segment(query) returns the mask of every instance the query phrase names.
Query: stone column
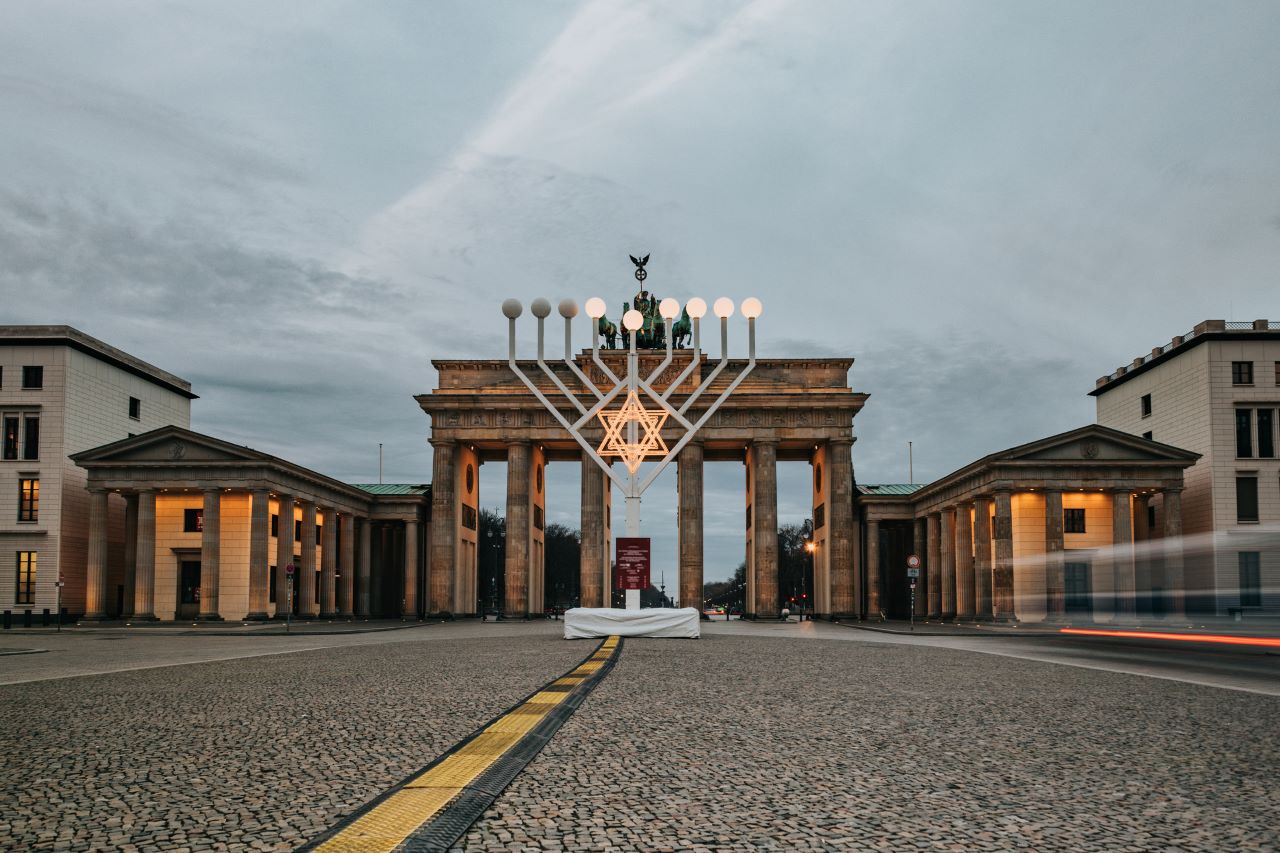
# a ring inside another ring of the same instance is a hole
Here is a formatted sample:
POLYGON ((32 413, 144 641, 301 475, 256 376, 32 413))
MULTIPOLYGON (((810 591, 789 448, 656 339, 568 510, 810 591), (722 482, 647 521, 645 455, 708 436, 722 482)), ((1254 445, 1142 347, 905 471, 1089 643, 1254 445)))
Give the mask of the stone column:
POLYGON ((954 620, 956 613, 956 575, 955 546, 956 508, 947 506, 940 514, 939 551, 941 567, 940 614, 943 619, 954 620))
POLYGON ((86 581, 86 593, 84 621, 100 621, 108 618, 106 610, 107 561, 108 557, 107 534, 108 492, 102 489, 90 489, 89 514, 89 528, 86 581))
POLYGON ((276 585, 276 607, 275 618, 285 619, 289 611, 291 586, 294 582, 286 572, 286 567, 293 562, 294 529, 294 500, 292 496, 281 494, 278 499, 277 526, 276 585))
POLYGON ((371 608, 371 564, 373 529, 369 518, 360 518, 359 523, 360 549, 358 575, 356 586, 355 611, 357 616, 369 617, 371 608))
POLYGON ((991 513, 992 499, 988 496, 978 496, 974 502, 973 538, 974 542, 974 566, 975 618, 981 620, 989 620, 993 617, 992 602, 992 528, 991 513))
POLYGON ((530 474, 531 444, 525 440, 508 445, 508 473, 507 492, 504 614, 508 618, 526 619, 528 615, 528 580, 530 557, 530 474))
POLYGON ((124 559, 124 611, 122 615, 126 617, 132 616, 135 606, 138 508, 138 494, 125 494, 124 559))
POLYGON ((316 564, 317 522, 317 507, 312 501, 301 501, 302 512, 300 546, 301 553, 298 568, 298 602, 299 616, 303 618, 313 618, 317 612, 316 564))
POLYGON ((679 582, 679 599, 682 607, 695 607, 702 611, 704 565, 703 537, 704 533, 703 494, 704 453, 701 443, 691 442, 681 451, 678 460, 679 582))
POLYGON ((832 619, 849 618, 857 615, 855 605, 855 552, 853 546, 856 533, 853 516, 853 471, 851 457, 852 438, 841 438, 828 441, 828 476, 830 480, 830 497, 827 509, 829 560, 832 594, 832 619))
POLYGON ((882 614, 880 583, 881 572, 880 563, 880 548, 879 521, 870 519, 865 522, 866 544, 866 564, 865 568, 867 599, 866 618, 879 618, 882 614))
POLYGON ((406 520, 404 526, 404 561, 403 578, 404 588, 403 595, 402 618, 415 620, 419 618, 417 581, 418 577, 418 530, 419 524, 417 520, 406 520))
POLYGON ((349 619, 353 615, 355 572, 355 531, 354 516, 350 513, 343 513, 340 517, 341 529, 338 573, 339 577, 338 590, 338 612, 340 617, 349 619))
POLYGON ((1113 505, 1112 522, 1113 541, 1112 562, 1114 569, 1114 608, 1116 617, 1122 619, 1135 617, 1136 613, 1136 588, 1132 520, 1132 493, 1127 489, 1112 492, 1113 505))
POLYGON ((993 617, 1000 621, 1013 621, 1017 619, 1015 600, 1015 589, 1013 555, 1013 529, 1011 499, 1011 493, 1006 490, 995 491, 995 560, 993 570, 993 617))
POLYGON ((201 565, 200 599, 198 617, 199 621, 221 621, 219 602, 220 578, 220 556, 221 534, 220 515, 221 489, 210 489, 203 492, 203 512, 200 561, 201 565))
POLYGON ((264 620, 268 618, 269 595, 269 554, 270 520, 269 491, 265 489, 254 489, 251 494, 251 511, 249 565, 249 600, 246 620, 264 620))
POLYGON ((971 510, 974 503, 959 503, 956 508, 955 535, 956 593, 956 619, 972 620, 975 616, 975 580, 971 510))
POLYGON ((941 540, 941 513, 930 513, 926 519, 926 556, 925 560, 927 569, 927 600, 926 617, 930 619, 939 619, 942 612, 941 598, 942 580, 941 540))
POLYGON ((1055 620, 1063 618, 1065 614, 1065 574, 1063 493, 1057 490, 1045 491, 1045 560, 1046 620, 1055 620))
POLYGON ((320 618, 332 619, 337 617, 337 558, 338 520, 336 510, 327 506, 324 511, 324 519, 321 558, 321 589, 320 618))
POLYGON ((582 607, 604 607, 609 605, 604 597, 603 580, 604 576, 603 567, 607 559, 604 544, 604 503, 603 498, 605 483, 602 470, 591 457, 583 453, 581 458, 580 485, 581 502, 580 507, 581 538, 580 555, 580 602, 582 607))
POLYGON ((779 615, 778 586, 776 440, 754 440, 752 447, 753 521, 753 544, 755 555, 755 614, 757 618, 775 618, 779 615))
POLYGON ((156 496, 154 491, 145 490, 138 493, 135 586, 134 603, 132 620, 137 621, 155 621, 154 606, 155 543, 156 531, 156 496))
POLYGON ((1163 493, 1164 536, 1163 540, 1164 562, 1164 570, 1163 574, 1168 604, 1169 615, 1176 618, 1184 616, 1186 595, 1184 567, 1184 548, 1182 534, 1181 488, 1166 488, 1163 493))
POLYGON ((920 577, 915 581, 914 598, 914 615, 923 618, 928 614, 927 590, 933 566, 927 561, 926 526, 926 520, 923 516, 914 521, 913 542, 913 553, 920 557, 922 563, 920 577))
POLYGON ((454 580, 458 532, 458 496, 456 492, 458 447, 454 441, 433 439, 432 508, 429 537, 428 584, 430 590, 428 608, 433 614, 453 610, 454 580))

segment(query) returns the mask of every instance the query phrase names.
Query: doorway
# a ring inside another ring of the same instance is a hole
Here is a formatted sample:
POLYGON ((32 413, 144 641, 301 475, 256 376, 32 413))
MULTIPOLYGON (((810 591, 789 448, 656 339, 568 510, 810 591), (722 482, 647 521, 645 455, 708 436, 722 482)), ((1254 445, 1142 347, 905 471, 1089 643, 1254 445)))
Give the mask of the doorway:
POLYGON ((176 615, 177 619, 197 618, 199 612, 199 600, 201 580, 201 564, 200 560, 181 559, 179 563, 179 588, 178 605, 176 615))
POLYGON ((1092 616, 1092 603, 1090 587, 1090 578, 1091 568, 1089 562, 1072 561, 1064 564, 1064 610, 1069 615, 1075 615, 1092 616))

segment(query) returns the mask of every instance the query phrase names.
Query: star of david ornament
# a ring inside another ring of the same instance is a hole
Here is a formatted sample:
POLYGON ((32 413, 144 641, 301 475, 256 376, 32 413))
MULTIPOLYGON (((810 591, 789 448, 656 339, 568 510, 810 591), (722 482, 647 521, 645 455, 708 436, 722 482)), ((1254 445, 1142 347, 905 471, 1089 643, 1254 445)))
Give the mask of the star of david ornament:
POLYGON ((605 430, 604 438, 596 451, 603 456, 613 456, 621 458, 631 474, 635 474, 644 458, 652 456, 666 456, 668 448, 661 435, 661 430, 668 417, 666 412, 645 410, 635 390, 629 392, 625 403, 615 412, 601 412, 597 414, 605 430), (626 427, 631 424, 638 424, 638 440, 633 443, 626 440, 626 427))

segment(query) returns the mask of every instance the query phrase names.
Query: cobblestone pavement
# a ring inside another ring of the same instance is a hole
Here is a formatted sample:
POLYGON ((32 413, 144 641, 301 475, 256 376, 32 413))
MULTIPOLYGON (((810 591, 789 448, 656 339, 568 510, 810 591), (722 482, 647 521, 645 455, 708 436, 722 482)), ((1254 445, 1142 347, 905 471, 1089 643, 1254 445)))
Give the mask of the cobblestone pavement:
MULTIPOLYGON (((63 851, 291 850, 420 767, 534 689, 575 666, 595 644, 557 639, 557 627, 544 625, 503 636, 467 630, 476 640, 418 632, 419 640, 350 645, 318 650, 0 686, 0 850, 63 851)), ((52 658, 46 654, 4 659, 52 658)))
POLYGON ((1280 848, 1280 698, 1176 682, 920 645, 708 634, 702 641, 627 640, 619 664, 532 764, 457 845, 456 850, 693 850, 754 849, 887 850, 1274 850, 1280 848))

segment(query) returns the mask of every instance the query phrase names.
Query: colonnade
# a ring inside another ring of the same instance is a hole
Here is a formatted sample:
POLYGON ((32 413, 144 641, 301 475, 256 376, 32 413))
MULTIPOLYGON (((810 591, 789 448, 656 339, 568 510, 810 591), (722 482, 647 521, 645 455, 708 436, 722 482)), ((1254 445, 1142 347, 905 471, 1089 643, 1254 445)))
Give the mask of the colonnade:
MULTIPOLYGON (((1008 488, 965 497, 916 519, 917 551, 923 550, 925 569, 923 615, 939 619, 1012 621, 1018 618, 1018 597, 1026 595, 1015 589, 1013 503, 1016 495, 1033 493, 1044 498, 1044 610, 1046 620, 1062 619, 1066 616, 1065 549, 1063 489, 1036 489, 1023 493, 1008 488)), ((1108 598, 1117 617, 1135 614, 1139 590, 1134 537, 1134 504, 1144 510, 1150 497, 1124 488, 1109 490, 1111 517, 1111 541, 1098 549, 1102 556, 1093 576, 1109 580, 1110 588, 1093 589, 1092 594, 1108 598)), ((1184 614, 1181 488, 1167 487, 1159 491, 1163 498, 1163 546, 1159 548, 1170 615, 1184 614)), ((868 614, 878 613, 878 520, 868 520, 868 614)), ((1136 526, 1150 539, 1158 538, 1146 527, 1145 518, 1136 526)))
MULTIPOLYGON (((284 618, 292 582, 284 567, 296 563, 298 608, 300 617, 341 618, 370 615, 371 518, 337 510, 334 506, 264 489, 238 490, 202 489, 202 521, 199 543, 200 581, 197 620, 218 621, 237 614, 225 614, 221 597, 226 549, 248 547, 248 605, 244 620, 264 620, 272 617, 270 581, 271 549, 271 499, 278 501, 275 555, 275 618, 284 618), (223 498, 248 494, 250 504, 248 542, 227 537, 223 520, 223 498), (295 556, 295 506, 301 508, 300 553, 295 556)), ((157 498, 162 489, 141 489, 122 494, 125 504, 124 584, 126 593, 124 616, 136 621, 156 620, 157 498)), ((85 620, 108 618, 108 489, 90 488, 90 501, 85 620)), ((416 609, 416 521, 405 520, 404 607, 416 609)))

